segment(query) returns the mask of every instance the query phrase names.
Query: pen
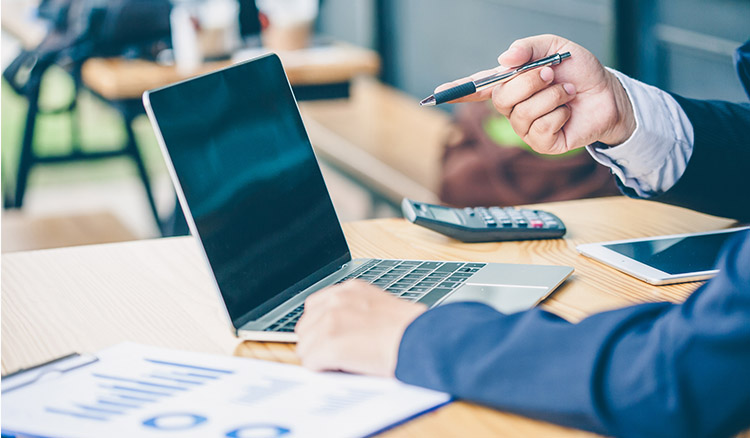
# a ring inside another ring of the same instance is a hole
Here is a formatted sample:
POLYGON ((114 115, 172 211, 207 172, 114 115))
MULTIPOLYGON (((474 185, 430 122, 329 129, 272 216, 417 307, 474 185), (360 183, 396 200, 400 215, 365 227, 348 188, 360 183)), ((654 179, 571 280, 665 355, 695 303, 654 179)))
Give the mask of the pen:
POLYGON ((549 65, 557 65, 565 59, 571 56, 569 51, 564 53, 559 53, 533 61, 511 70, 493 74, 486 77, 471 81, 436 93, 420 101, 420 106, 432 106, 440 104, 473 94, 493 84, 506 82, 517 75, 529 71, 549 65))

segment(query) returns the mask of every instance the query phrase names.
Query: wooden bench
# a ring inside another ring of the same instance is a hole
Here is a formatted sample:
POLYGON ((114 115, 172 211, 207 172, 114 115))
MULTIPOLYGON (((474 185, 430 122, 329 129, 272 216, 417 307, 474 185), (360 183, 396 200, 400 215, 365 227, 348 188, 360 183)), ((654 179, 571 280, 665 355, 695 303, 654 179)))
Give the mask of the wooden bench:
POLYGON ((323 160, 367 188, 375 197, 397 207, 404 196, 426 202, 437 202, 438 196, 443 148, 446 138, 456 131, 449 115, 438 109, 420 107, 417 100, 369 77, 360 77, 352 83, 349 99, 301 102, 300 107, 307 130, 317 154, 323 160))

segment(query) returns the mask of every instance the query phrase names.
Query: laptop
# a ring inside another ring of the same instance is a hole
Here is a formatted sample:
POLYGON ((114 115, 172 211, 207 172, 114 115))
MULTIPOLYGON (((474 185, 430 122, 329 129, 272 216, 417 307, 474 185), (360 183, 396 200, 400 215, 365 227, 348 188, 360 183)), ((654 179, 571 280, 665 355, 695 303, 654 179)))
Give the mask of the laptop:
POLYGON ((143 94, 143 101, 161 147, 182 208, 193 236, 199 243, 234 332, 239 338, 266 341, 295 342, 294 326, 301 315, 305 298, 319 289, 353 278, 360 278, 382 288, 387 293, 431 306, 466 300, 484 302, 507 314, 530 308, 545 298, 573 272, 571 267, 444 261, 353 259, 304 126, 291 88, 279 59, 274 53, 143 94))

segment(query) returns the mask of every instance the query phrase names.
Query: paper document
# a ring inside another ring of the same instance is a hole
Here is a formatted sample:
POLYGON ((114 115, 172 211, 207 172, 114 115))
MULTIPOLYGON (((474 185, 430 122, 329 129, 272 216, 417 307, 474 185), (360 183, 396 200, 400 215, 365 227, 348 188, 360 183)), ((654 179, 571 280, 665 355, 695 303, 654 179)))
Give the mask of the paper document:
POLYGON ((404 384, 395 380, 336 373, 316 373, 297 366, 258 360, 178 351, 125 343, 100 351, 94 360, 79 360, 67 369, 63 360, 49 366, 59 372, 49 372, 46 368, 31 380, 30 372, 4 379, 2 398, 2 433, 56 437, 246 437, 353 437, 369 435, 448 402, 449 395, 404 384))

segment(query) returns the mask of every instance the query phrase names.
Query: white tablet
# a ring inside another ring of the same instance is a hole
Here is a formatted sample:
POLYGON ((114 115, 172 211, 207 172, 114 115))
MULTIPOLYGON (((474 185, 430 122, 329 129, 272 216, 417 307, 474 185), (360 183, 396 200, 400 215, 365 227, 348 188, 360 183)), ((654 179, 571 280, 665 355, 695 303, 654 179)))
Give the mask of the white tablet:
POLYGON ((750 226, 708 232, 663 236, 577 245, 577 249, 581 254, 595 259, 630 275, 654 285, 661 285, 702 280, 713 277, 718 271, 714 266, 722 245, 735 234, 750 231, 750 226))

